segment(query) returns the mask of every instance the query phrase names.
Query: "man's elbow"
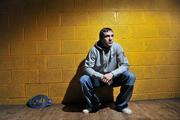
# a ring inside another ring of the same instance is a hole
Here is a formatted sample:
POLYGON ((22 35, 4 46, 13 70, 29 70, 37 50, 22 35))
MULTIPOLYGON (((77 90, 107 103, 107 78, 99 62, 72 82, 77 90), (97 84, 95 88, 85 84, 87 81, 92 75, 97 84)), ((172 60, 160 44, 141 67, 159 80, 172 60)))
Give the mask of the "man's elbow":
POLYGON ((125 66, 123 67, 127 70, 125 71, 128 71, 130 67, 130 65, 126 63, 121 66, 125 66))

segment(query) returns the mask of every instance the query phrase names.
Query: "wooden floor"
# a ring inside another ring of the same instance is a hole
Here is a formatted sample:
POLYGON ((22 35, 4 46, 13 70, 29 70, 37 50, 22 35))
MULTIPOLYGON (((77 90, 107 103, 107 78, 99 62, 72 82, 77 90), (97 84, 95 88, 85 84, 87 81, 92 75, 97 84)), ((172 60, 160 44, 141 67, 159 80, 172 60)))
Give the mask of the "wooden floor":
POLYGON ((129 107, 133 110, 133 114, 132 115, 128 115, 118 112, 113 109, 113 104, 109 104, 105 106, 100 110, 98 112, 89 114, 85 114, 81 113, 81 110, 83 106, 75 105, 68 106, 62 105, 54 105, 44 109, 32 109, 22 105, 8 106, 1 105, 0 108, 0 120, 180 120, 180 99, 166 99, 164 100, 160 100, 142 101, 138 101, 130 102, 129 107))

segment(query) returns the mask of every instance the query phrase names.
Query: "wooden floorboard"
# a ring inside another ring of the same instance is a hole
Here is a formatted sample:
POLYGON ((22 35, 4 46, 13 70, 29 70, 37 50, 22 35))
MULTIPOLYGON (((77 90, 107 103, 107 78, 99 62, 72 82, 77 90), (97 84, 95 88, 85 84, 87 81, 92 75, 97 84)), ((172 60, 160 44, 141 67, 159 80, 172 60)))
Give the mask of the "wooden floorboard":
POLYGON ((120 112, 115 111, 113 108, 114 108, 114 104, 112 103, 107 104, 101 109, 98 112, 89 114, 83 114, 81 111, 83 107, 82 105, 67 105, 69 106, 61 105, 53 105, 49 107, 42 109, 32 109, 27 107, 23 105, 1 105, 0 108, 0 120, 180 120, 180 99, 176 98, 178 99, 168 99, 158 100, 140 101, 136 101, 130 102, 129 107, 133 110, 133 114, 131 115, 127 115, 120 112))

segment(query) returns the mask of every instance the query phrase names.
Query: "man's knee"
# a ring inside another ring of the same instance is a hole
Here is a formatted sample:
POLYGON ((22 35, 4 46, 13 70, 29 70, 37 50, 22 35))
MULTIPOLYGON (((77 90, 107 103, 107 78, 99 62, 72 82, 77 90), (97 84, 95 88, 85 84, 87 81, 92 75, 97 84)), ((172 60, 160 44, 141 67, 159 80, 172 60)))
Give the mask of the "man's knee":
POLYGON ((129 71, 125 72, 125 75, 128 79, 126 83, 126 85, 134 85, 136 78, 134 74, 135 73, 130 72, 132 71, 129 71))
POLYGON ((80 77, 80 83, 81 85, 86 83, 90 81, 90 77, 88 75, 84 75, 80 77))

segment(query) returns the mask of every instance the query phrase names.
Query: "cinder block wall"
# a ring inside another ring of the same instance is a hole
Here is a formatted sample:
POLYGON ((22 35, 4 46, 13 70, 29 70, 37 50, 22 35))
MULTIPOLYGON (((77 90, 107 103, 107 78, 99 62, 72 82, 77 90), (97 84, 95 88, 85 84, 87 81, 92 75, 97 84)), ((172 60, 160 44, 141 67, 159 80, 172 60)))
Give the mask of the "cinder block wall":
MULTIPOLYGON (((53 99, 54 103, 60 103, 69 93, 69 96, 76 96, 77 102, 79 89, 77 70, 81 72, 80 68, 80 64, 84 59, 88 51, 98 39, 98 32, 103 27, 110 27, 114 30, 116 42, 120 43, 124 49, 131 65, 131 69, 136 74, 137 79, 133 96, 133 100, 152 99, 180 97, 180 23, 180 3, 176 0, 89 0, 12 0, 1 0, 0 3, 0 104, 24 104, 28 99, 37 94, 44 94, 53 99), (70 85, 72 86, 70 92, 67 92, 70 85)), ((114 88, 114 97, 118 94, 120 88, 114 88)), ((69 97, 71 102, 74 98, 69 97)))

